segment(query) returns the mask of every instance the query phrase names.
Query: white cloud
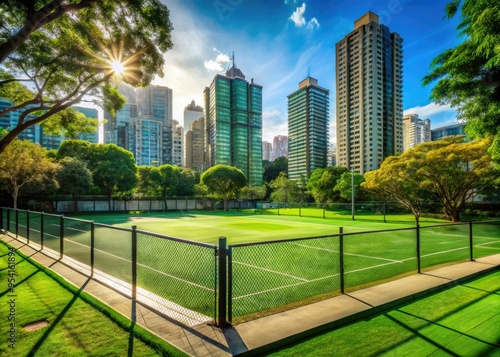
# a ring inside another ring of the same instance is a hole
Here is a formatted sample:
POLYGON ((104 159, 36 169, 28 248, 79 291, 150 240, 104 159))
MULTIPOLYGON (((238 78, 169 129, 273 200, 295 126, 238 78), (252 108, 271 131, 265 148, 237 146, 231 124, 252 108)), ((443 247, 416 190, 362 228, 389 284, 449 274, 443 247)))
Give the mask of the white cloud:
POLYGON ((316 29, 320 27, 318 20, 314 17, 308 21, 307 26, 308 29, 313 30, 316 28, 316 29))
POLYGON ((222 53, 215 48, 212 49, 217 52, 218 52, 218 54, 214 61, 213 59, 210 60, 205 60, 204 63, 205 68, 211 71, 215 71, 220 72, 224 70, 223 64, 227 63, 231 60, 230 59, 228 55, 222 53))
POLYGON ((292 14, 289 19, 294 23, 296 27, 301 27, 306 26, 309 30, 313 30, 319 28, 320 26, 319 21, 314 17, 307 21, 304 15, 305 15, 306 7, 306 3, 302 3, 302 5, 301 6, 296 8, 296 9, 292 14))
POLYGON ((306 9, 306 5, 304 2, 301 7, 297 7, 295 11, 292 14, 289 19, 294 23, 296 27, 301 27, 305 25, 306 25, 306 21, 304 17, 304 14, 306 9))
POLYGON ((445 112, 453 111, 455 110, 449 106, 451 105, 439 105, 434 102, 433 102, 423 106, 418 106, 411 108, 407 109, 404 111, 404 115, 411 114, 418 114, 421 119, 425 119, 431 116, 445 112))

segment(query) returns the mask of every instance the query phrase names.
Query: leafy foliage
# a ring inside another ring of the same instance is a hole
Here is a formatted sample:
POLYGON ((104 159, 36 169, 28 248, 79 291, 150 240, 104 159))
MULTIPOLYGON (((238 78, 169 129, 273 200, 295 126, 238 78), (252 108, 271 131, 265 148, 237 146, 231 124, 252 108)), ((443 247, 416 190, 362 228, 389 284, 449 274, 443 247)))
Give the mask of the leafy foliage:
POLYGON ((281 172, 277 178, 270 183, 270 187, 274 190, 271 195, 271 200, 275 202, 283 202, 286 206, 291 202, 302 202, 303 197, 303 193, 298 184, 294 180, 290 180, 285 172, 281 172))
POLYGON ((89 192, 93 185, 92 174, 84 162, 72 157, 65 157, 59 162, 60 168, 56 174, 56 178, 59 184, 60 191, 70 195, 74 201, 74 209, 76 213, 78 208, 76 202, 80 196, 89 192))
POLYGON ((282 156, 269 163, 268 165, 264 165, 263 178, 264 182, 270 183, 270 182, 278 177, 281 172, 288 172, 288 160, 287 158, 282 156))
POLYGON ((29 1, 0 1, 0 12, 2 16, 2 27, 0 31, 0 62, 4 69, 0 73, 0 96, 13 101, 13 107, 0 112, 0 118, 15 109, 20 112, 18 125, 0 140, 0 153, 22 131, 32 125, 41 123, 49 117, 52 122, 48 127, 62 126, 69 134, 90 129, 82 117, 68 110, 71 106, 89 98, 102 98, 102 106, 111 112, 123 106, 125 100, 116 89, 116 78, 134 86, 150 84, 155 75, 163 76, 164 54, 172 45, 170 33, 172 28, 167 7, 158 0, 105 0, 101 1, 85 0, 70 2, 33 0, 29 1), (112 64, 117 61, 121 62, 127 70, 121 74, 116 72, 112 64), (30 91, 24 84, 29 85, 30 91))
POLYGON ((212 167, 205 171, 201 176, 201 183, 206 186, 208 193, 219 199, 224 199, 224 210, 227 211, 227 204, 230 199, 235 197, 239 190, 245 186, 247 182, 247 178, 243 172, 235 167, 226 165, 220 165, 220 164, 212 167))
POLYGON ((3 185, 12 196, 13 203, 13 207, 17 209, 17 200, 23 188, 32 183, 36 183, 40 185, 47 182, 51 182, 57 187, 57 183, 54 179, 54 175, 57 169, 57 165, 47 158, 46 151, 37 144, 23 140, 15 140, 4 152, 0 153, 0 179, 3 185))
POLYGON ((338 201, 340 195, 334 189, 343 173, 349 172, 346 167, 336 166, 337 167, 316 168, 311 175, 307 184, 307 188, 317 204, 321 203, 338 201))
POLYGON ((454 0, 448 4, 446 10, 449 17, 455 16, 461 4, 461 21, 458 27, 460 35, 464 37, 464 41, 456 47, 446 51, 434 59, 431 66, 432 70, 422 81, 426 85, 436 82, 430 97, 440 104, 448 104, 457 108, 459 117, 467 121, 466 132, 470 138, 480 138, 495 137, 491 144, 490 151, 494 160, 500 163, 500 45, 500 3, 496 0, 485 0, 481 1, 469 0, 454 0))
POLYGON ((339 179, 333 190, 339 194, 341 198, 345 200, 350 202, 352 199, 352 185, 354 180, 354 191, 355 201, 365 200, 367 195, 365 191, 361 185, 364 181, 364 176, 356 172, 353 173, 349 172, 344 172, 339 179))

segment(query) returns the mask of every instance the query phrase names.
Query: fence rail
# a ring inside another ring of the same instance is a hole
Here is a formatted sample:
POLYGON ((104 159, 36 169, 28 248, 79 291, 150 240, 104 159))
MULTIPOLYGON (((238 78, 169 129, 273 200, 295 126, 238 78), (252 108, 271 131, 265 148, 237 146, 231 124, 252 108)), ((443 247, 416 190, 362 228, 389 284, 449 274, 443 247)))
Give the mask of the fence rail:
POLYGON ((117 227, 59 215, 0 207, 0 230, 7 233, 37 249, 57 257, 91 277, 187 325, 212 322, 222 327, 265 311, 272 312, 351 291, 409 274, 419 273, 442 264, 470 260, 500 252, 500 220, 455 223, 384 230, 345 233, 341 226, 337 234, 227 245, 226 238, 220 236, 218 245, 196 242, 131 228, 117 227))

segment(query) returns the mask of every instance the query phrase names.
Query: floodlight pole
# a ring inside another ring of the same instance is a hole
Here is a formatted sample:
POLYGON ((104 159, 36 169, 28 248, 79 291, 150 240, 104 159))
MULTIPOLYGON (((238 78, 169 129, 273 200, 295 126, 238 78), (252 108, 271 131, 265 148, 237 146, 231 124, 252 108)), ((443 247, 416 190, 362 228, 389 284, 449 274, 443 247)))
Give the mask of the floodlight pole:
POLYGON ((352 203, 352 219, 354 222, 355 218, 355 210, 354 193, 354 168, 351 167, 351 174, 352 172, 351 180, 352 188, 351 186, 352 195, 351 199, 352 203))

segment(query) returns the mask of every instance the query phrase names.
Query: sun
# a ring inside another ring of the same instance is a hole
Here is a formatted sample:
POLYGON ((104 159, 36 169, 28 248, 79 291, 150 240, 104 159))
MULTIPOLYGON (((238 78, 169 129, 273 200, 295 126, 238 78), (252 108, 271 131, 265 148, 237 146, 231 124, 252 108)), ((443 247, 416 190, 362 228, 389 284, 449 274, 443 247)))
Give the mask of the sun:
POLYGON ((122 75, 125 70, 125 67, 123 63, 119 60, 113 60, 111 64, 111 68, 115 75, 119 76, 122 75))

